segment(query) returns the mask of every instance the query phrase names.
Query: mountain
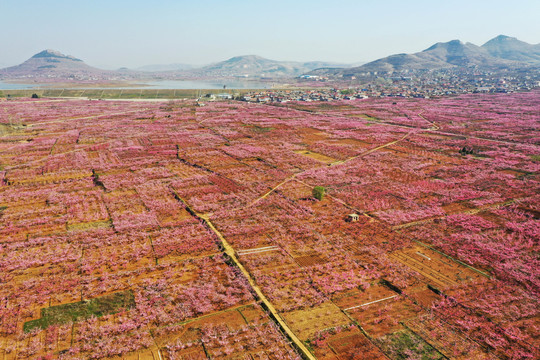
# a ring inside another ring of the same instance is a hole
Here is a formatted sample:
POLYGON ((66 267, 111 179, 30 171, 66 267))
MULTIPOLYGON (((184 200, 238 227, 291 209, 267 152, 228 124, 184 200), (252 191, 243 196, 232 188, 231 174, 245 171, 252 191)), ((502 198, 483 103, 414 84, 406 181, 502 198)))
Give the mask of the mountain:
POLYGON ((192 70, 195 67, 193 65, 178 63, 175 63, 171 64, 159 64, 147 65, 140 67, 136 69, 138 71, 153 72, 176 71, 192 70))
POLYGON ((199 68, 184 64, 150 65, 134 70, 123 68, 117 71, 102 70, 90 66, 80 59, 52 50, 45 50, 36 54, 20 65, 0 69, 0 79, 51 80, 88 81, 112 80, 174 79, 197 78, 243 77, 257 77, 278 78, 295 77, 303 74, 340 77, 366 74, 375 72, 384 73, 466 68, 491 70, 510 69, 527 69, 531 67, 540 67, 540 44, 533 45, 508 36, 500 35, 480 46, 455 40, 437 43, 423 51, 411 54, 396 54, 358 66, 319 61, 302 62, 273 60, 254 55, 238 56, 199 68))
POLYGON ((313 69, 332 67, 335 68, 344 68, 352 66, 357 66, 363 64, 364 62, 357 63, 353 64, 346 64, 334 62, 316 61, 310 61, 308 62, 304 62, 303 65, 308 68, 313 69))
POLYGON ((345 64, 317 61, 305 62, 279 61, 267 59, 255 55, 237 56, 221 62, 198 68, 185 64, 149 65, 133 70, 122 68, 116 71, 101 70, 88 65, 80 59, 52 50, 44 50, 19 65, 0 69, 0 79, 69 80, 129 80, 155 78, 168 78, 172 79, 190 77, 286 77, 297 76, 321 67, 327 67, 342 68, 350 66, 345 64))
POLYGON ((254 76, 273 77, 280 77, 297 76, 306 72, 322 67, 346 67, 347 65, 335 63, 317 61, 307 62, 279 61, 267 59, 256 55, 245 55, 231 58, 227 60, 206 66, 199 69, 192 70, 191 73, 196 75, 210 77, 234 76, 239 77, 250 77, 254 76))
POLYGON ((246 55, 244 56, 237 56, 224 61, 209 65, 194 71, 207 76, 277 76, 294 75, 302 73, 303 68, 301 67, 299 63, 292 63, 270 60, 254 55, 246 55))
POLYGON ((478 46, 471 43, 463 43, 458 40, 453 40, 445 43, 437 43, 429 48, 421 52, 419 56, 427 60, 440 61, 446 64, 450 67, 455 66, 467 67, 474 66, 490 66, 505 65, 508 63, 504 60, 496 59, 490 56, 485 50, 478 46))
POLYGON ((7 78, 37 78, 41 79, 46 78, 51 79, 55 78, 60 79, 79 79, 81 80, 93 78, 102 78, 113 73, 109 71, 97 69, 88 65, 81 60, 72 56, 66 55, 54 50, 45 50, 36 54, 21 64, 6 68, 0 70, 0 76, 7 78))
POLYGON ((531 65, 540 66, 539 45, 533 45, 505 36, 498 36, 482 46, 478 46, 471 43, 464 43, 458 40, 437 43, 423 51, 411 54, 398 54, 379 59, 360 66, 344 69, 319 69, 309 74, 315 75, 338 76, 351 75, 357 75, 370 72, 404 72, 422 70, 431 70, 457 68, 470 68, 497 69, 513 67, 526 67, 531 65))
POLYGON ((533 64, 538 64, 540 61, 540 44, 533 45, 519 40, 517 38, 500 35, 485 43, 482 48, 486 50, 491 56, 503 59, 518 61, 533 64))

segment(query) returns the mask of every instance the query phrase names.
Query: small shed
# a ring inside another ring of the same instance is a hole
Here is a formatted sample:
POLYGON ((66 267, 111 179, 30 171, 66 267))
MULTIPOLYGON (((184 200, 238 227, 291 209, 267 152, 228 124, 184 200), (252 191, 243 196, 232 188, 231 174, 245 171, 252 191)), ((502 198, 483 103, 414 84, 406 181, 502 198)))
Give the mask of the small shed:
POLYGON ((355 222, 359 220, 359 215, 355 213, 353 213, 348 215, 346 220, 349 222, 355 222))

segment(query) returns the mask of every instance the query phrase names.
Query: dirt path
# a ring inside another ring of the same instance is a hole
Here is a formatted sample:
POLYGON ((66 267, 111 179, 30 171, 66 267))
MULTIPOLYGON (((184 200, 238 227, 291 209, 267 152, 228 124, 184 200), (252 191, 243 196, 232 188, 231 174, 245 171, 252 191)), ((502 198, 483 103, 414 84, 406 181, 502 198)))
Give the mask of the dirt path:
POLYGON ((487 138, 479 136, 474 136, 466 135, 458 133, 445 132, 441 132, 441 127, 434 122, 428 120, 421 115, 425 111, 423 110, 417 115, 421 118, 433 126, 427 130, 433 131, 437 131, 436 132, 442 135, 451 136, 458 136, 463 137, 466 139, 475 139, 479 140, 499 143, 504 144, 514 145, 525 144, 529 146, 539 146, 532 143, 527 143, 516 141, 512 141, 496 139, 487 138))
POLYGON ((243 207, 250 207, 254 205, 258 202, 264 199, 280 187, 285 184, 295 179, 295 177, 299 174, 293 174, 292 176, 286 179, 278 184, 272 188, 267 192, 247 205, 243 207))
POLYGON ((262 301, 272 316, 278 323, 283 332, 289 337, 306 359, 313 360, 317 360, 302 342, 288 326, 279 314, 277 310, 260 289, 249 272, 237 258, 235 250, 225 238, 221 232, 217 229, 206 214, 200 214, 194 211, 185 200, 175 193, 179 200, 185 204, 189 211, 205 223, 209 229, 213 231, 219 239, 223 247, 224 251, 244 275, 248 281, 251 288, 261 302, 262 301))
POLYGON ((209 219, 200 215, 198 215, 220 239, 226 254, 232 259, 244 275, 248 280, 251 287, 258 297, 265 305, 277 321, 282 330, 285 332, 307 359, 314 360, 316 359, 300 340, 288 326, 281 317, 273 305, 266 297, 257 285, 251 275, 240 262, 236 256, 234 249, 223 236, 215 227, 209 219))
POLYGON ((422 116, 422 114, 424 111, 423 109, 421 112, 416 115, 420 117, 420 118, 429 123, 431 126, 428 130, 436 131, 440 130, 440 127, 434 122, 428 120, 422 116))
MULTIPOLYGON (((345 207, 353 211, 358 214, 361 214, 369 218, 371 222, 376 220, 373 218, 368 214, 363 211, 356 208, 350 205, 344 201, 336 197, 329 194, 324 195, 339 203, 345 207)), ((312 189, 315 187, 307 183, 297 179, 294 180, 312 189)))
MULTIPOLYGON (((237 208, 231 209, 231 211, 235 211, 250 207, 256 204, 267 197, 286 183, 293 181, 297 181, 300 183, 313 189, 313 186, 295 178, 306 172, 315 169, 308 169, 294 174, 277 184, 268 191, 248 204, 237 208)), ((348 162, 357 158, 365 156, 374 152, 402 141, 415 131, 411 131, 402 136, 402 137, 369 150, 354 156, 342 161, 337 161, 327 165, 322 166, 316 169, 339 165, 348 162)), ((340 199, 331 195, 325 195, 352 210, 369 218, 373 221, 374 219, 363 211, 360 210, 350 205, 343 200, 340 199)), ((206 214, 202 214, 201 217, 210 218, 214 213, 208 213, 206 214)))
MULTIPOLYGON (((342 161, 337 161, 327 165, 319 167, 324 168, 328 166, 332 166, 339 165, 370 154, 374 152, 402 141, 412 134, 413 132, 412 130, 404 135, 400 138, 376 147, 342 161)), ((296 177, 304 173, 314 169, 309 169, 298 173, 295 173, 272 188, 267 192, 247 205, 241 208, 253 206, 255 204, 268 196, 280 187, 285 184, 291 181, 295 180, 311 188, 314 187, 302 181, 296 179, 296 177)), ((358 212, 363 214, 363 212, 355 208, 348 204, 344 201, 338 198, 328 195, 328 196, 350 209, 358 212)))
POLYGON ((513 199, 502 202, 498 202, 493 204, 486 205, 476 208, 453 212, 449 214, 414 221, 394 226, 390 229, 397 230, 417 225, 425 224, 435 221, 433 220, 444 219, 449 215, 461 213, 462 214, 469 214, 473 215, 485 210, 494 208, 498 208, 502 206, 506 206, 523 200, 527 198, 519 198, 517 199, 513 199))
POLYGON ((412 134, 413 132, 414 131, 410 131, 398 139, 379 146, 352 157, 342 161, 337 161, 330 164, 332 166, 341 164, 354 160, 354 159, 368 155, 374 152, 384 148, 395 144, 402 141, 412 134))
MULTIPOLYGON (((428 129, 422 128, 414 128, 423 131, 434 131, 438 133, 443 135, 454 136, 459 136, 463 137, 467 139, 474 139, 493 142, 504 144, 515 145, 523 144, 529 146, 534 146, 538 147, 538 145, 530 143, 487 138, 479 136, 471 136, 458 133, 445 132, 441 132, 441 127, 434 122, 428 120, 421 115, 425 111, 423 110, 417 115, 421 118, 432 125, 432 127, 428 129)), ((307 112, 307 113, 327 117, 350 119, 361 121, 363 120, 360 118, 344 116, 330 115, 325 113, 317 112, 312 112, 305 110, 290 108, 286 108, 290 111, 307 112)), ((382 120, 376 124, 401 128, 409 129, 412 127, 391 123, 385 122, 382 120)), ((266 104, 268 106, 272 106, 274 105, 266 104)), ((363 121, 370 122, 365 120, 363 121)))

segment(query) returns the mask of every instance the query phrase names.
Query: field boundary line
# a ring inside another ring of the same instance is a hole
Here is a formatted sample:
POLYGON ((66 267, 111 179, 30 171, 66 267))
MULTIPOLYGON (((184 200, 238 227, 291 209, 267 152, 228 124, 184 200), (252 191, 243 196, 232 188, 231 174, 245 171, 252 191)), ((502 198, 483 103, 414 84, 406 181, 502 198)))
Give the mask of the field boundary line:
POLYGON ((392 296, 377 300, 366 303, 359 305, 343 309, 345 311, 351 310, 357 308, 373 304, 384 301, 389 300, 398 296, 397 293, 396 295, 392 295, 392 296))
POLYGON ((412 240, 422 246, 431 250, 450 259, 455 262, 472 270, 490 279, 492 278, 492 276, 486 273, 467 264, 457 259, 453 258, 453 257, 438 250, 433 247, 418 240, 412 240))

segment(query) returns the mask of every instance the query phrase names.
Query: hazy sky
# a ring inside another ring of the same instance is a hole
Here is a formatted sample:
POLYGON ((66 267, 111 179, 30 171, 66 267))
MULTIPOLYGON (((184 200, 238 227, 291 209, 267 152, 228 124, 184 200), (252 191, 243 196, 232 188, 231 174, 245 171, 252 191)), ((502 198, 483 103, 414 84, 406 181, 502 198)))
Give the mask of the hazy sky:
POLYGON ((252 54, 278 60, 354 62, 368 61, 396 53, 408 53, 420 51, 439 41, 458 39, 479 45, 500 34, 513 36, 530 43, 540 43, 540 0, 336 0, 332 1, 312 0, 158 0, 0 0, 0 66, 16 65, 43 49, 53 49, 81 58, 90 65, 103 68, 136 67, 144 65, 176 63, 203 64, 224 60, 233 56, 252 54))

